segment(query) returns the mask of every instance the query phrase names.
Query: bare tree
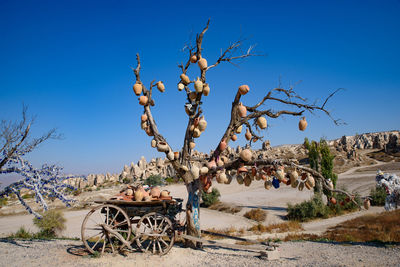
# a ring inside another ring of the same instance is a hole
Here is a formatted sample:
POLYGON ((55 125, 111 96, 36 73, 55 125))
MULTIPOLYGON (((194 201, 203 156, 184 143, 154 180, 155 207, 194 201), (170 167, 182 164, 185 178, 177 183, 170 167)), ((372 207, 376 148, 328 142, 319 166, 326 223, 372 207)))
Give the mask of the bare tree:
MULTIPOLYGON (((194 139, 199 137, 206 126, 205 120, 202 116, 202 97, 208 95, 210 90, 206 75, 209 71, 225 61, 234 64, 235 61, 256 55, 253 51, 254 46, 250 46, 247 50, 242 50, 243 40, 234 42, 222 52, 220 56, 212 65, 208 65, 206 60, 202 55, 202 44, 203 38, 209 27, 209 20, 206 26, 196 37, 195 43, 185 47, 188 52, 188 58, 185 64, 178 65, 182 73, 177 88, 187 94, 187 102, 184 107, 188 116, 188 121, 182 147, 179 154, 173 150, 158 129, 151 110, 155 105, 152 88, 156 87, 163 93, 165 89, 163 82, 152 81, 148 89, 140 79, 141 61, 137 53, 137 66, 133 69, 136 78, 136 82, 133 88, 137 96, 141 95, 138 102, 144 106, 144 112, 141 118, 142 122, 141 126, 149 136, 153 136, 152 144, 159 152, 164 152, 175 170, 179 178, 183 179, 188 192, 187 211, 187 230, 189 235, 200 237, 200 216, 199 203, 202 189, 209 188, 210 182, 213 177, 220 178, 221 174, 225 178, 226 174, 231 177, 235 174, 241 177, 241 173, 259 174, 268 176, 275 175, 279 169, 295 169, 308 175, 311 185, 314 178, 323 181, 323 186, 330 190, 338 192, 343 191, 331 188, 321 174, 309 168, 300 165, 295 161, 266 158, 256 159, 250 154, 250 158, 243 156, 231 159, 224 156, 225 149, 231 140, 236 140, 236 133, 240 132, 243 126, 247 128, 246 138, 251 143, 263 139, 254 131, 266 128, 265 117, 276 118, 284 115, 293 116, 301 116, 306 112, 321 111, 330 117, 336 125, 341 121, 333 119, 326 107, 328 101, 339 89, 332 93, 324 100, 322 105, 308 103, 305 99, 297 94, 293 88, 276 88, 269 90, 265 96, 259 102, 252 105, 245 105, 241 103, 241 99, 249 90, 248 85, 242 85, 233 99, 229 123, 210 158, 204 160, 193 158, 194 139), (186 74, 190 67, 197 67, 198 64, 200 71, 200 80, 191 80, 186 74), (272 102, 278 103, 287 108, 277 111, 266 108, 267 104, 272 102)), ((189 246, 197 246, 193 242, 189 242, 189 246)))
POLYGON ((56 129, 52 129, 38 138, 30 138, 30 133, 34 118, 28 119, 26 114, 27 110, 26 106, 23 107, 21 122, 17 122, 2 120, 0 124, 0 174, 16 174, 23 177, 22 179, 7 186, 0 191, 0 197, 8 196, 15 194, 18 198, 21 204, 31 213, 40 219, 41 215, 36 212, 26 203, 21 194, 21 189, 27 189, 34 193, 36 202, 40 204, 44 210, 49 209, 45 197, 52 197, 60 199, 67 205, 74 200, 67 198, 64 194, 64 188, 74 189, 73 187, 63 182, 67 179, 74 178, 76 176, 66 176, 61 173, 62 168, 55 165, 50 165, 44 164, 41 168, 37 169, 28 161, 23 157, 27 154, 31 152, 44 142, 50 139, 57 139, 61 137, 56 133, 56 129))

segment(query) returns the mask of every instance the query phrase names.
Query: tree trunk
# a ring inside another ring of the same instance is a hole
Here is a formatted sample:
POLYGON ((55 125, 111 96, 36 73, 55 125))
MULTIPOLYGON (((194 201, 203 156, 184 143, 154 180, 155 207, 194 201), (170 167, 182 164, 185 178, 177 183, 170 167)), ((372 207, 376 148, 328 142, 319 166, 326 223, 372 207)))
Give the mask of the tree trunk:
MULTIPOLYGON (((197 237, 201 238, 200 217, 200 198, 201 196, 199 179, 196 179, 187 185, 188 197, 186 208, 186 220, 187 234, 191 236, 197 237)), ((186 240, 186 246, 193 248, 201 248, 202 244, 194 241, 186 240)))

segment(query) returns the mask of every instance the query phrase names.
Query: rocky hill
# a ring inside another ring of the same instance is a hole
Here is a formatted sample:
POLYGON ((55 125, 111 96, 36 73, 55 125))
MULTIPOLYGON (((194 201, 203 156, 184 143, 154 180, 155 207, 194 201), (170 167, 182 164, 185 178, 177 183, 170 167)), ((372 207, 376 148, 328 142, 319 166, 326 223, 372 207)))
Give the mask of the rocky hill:
MULTIPOLYGON (((400 131, 388 131, 384 132, 368 133, 352 136, 344 136, 338 139, 327 142, 331 146, 331 150, 335 155, 335 162, 336 172, 341 172, 351 167, 356 166, 369 165, 375 161, 368 156, 361 152, 373 149, 380 150, 384 153, 396 155, 400 153, 400 131)), ((125 182, 129 183, 138 179, 143 180, 152 175, 159 175, 163 177, 175 177, 175 172, 167 158, 158 158, 147 161, 143 156, 136 164, 132 162, 130 165, 125 165, 120 174, 89 174, 86 181, 80 178, 70 179, 70 184, 78 188, 95 187, 106 183, 125 182)), ((269 157, 276 158, 287 158, 296 159, 305 164, 307 163, 307 152, 302 144, 294 145, 284 145, 275 147, 271 147, 268 140, 263 143, 261 149, 254 151, 257 158, 265 158, 269 157)), ((243 148, 239 146, 235 148, 228 147, 224 153, 229 159, 234 159, 243 148)), ((207 158, 208 154, 193 151, 195 158, 207 158)))

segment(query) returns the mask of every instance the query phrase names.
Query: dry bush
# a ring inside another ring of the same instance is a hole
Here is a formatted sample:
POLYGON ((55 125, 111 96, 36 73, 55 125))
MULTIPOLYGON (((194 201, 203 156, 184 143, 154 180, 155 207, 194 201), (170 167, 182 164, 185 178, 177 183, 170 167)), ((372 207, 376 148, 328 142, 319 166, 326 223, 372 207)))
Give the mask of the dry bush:
POLYGON ((366 215, 344 222, 332 228, 328 229, 328 231, 324 233, 323 237, 338 242, 369 242, 373 241, 384 242, 400 242, 400 210, 397 210, 389 212, 385 212, 373 215, 366 215))
POLYGON ((276 224, 269 225, 267 226, 260 224, 255 225, 250 228, 249 231, 261 233, 278 233, 291 232, 295 232, 303 230, 302 226, 299 222, 295 221, 290 221, 288 222, 287 222, 276 224))
POLYGON ((240 212, 242 209, 242 208, 237 206, 221 202, 218 202, 208 207, 209 209, 216 210, 222 212, 233 214, 240 212))
POLYGON ((249 219, 259 222, 261 222, 265 220, 267 216, 267 212, 259 208, 255 209, 252 209, 244 214, 243 216, 249 219))
POLYGON ((312 234, 308 234, 300 233, 298 234, 289 234, 282 240, 285 241, 300 241, 298 240, 305 241, 315 241, 323 239, 318 235, 312 234))

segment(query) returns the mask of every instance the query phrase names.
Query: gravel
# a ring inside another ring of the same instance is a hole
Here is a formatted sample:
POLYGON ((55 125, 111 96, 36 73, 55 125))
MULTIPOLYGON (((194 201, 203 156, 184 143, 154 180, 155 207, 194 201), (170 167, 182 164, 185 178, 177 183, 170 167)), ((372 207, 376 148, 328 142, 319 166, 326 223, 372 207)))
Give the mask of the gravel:
POLYGON ((81 241, 65 240, 37 241, 10 240, 0 239, 0 266, 153 266, 163 264, 163 266, 268 266, 385 266, 398 266, 400 262, 400 246, 383 247, 370 245, 344 245, 316 242, 285 242, 280 244, 280 259, 275 261, 269 261, 259 258, 255 252, 224 249, 216 247, 206 247, 202 250, 196 250, 185 248, 175 245, 167 255, 161 257, 132 251, 125 256, 119 254, 113 255, 109 254, 98 258, 88 256, 82 245, 81 241))

